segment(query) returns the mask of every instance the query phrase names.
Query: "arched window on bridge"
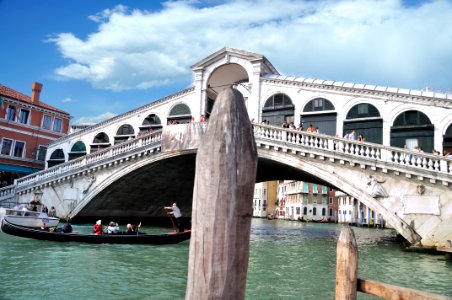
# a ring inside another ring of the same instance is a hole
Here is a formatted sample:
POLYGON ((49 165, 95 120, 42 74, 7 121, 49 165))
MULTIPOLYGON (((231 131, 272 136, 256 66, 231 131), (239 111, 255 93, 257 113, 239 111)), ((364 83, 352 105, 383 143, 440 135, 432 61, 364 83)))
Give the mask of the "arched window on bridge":
POLYGON ((443 138, 443 151, 445 155, 448 151, 449 154, 452 154, 452 123, 447 129, 443 138))
POLYGON ((333 135, 333 136, 337 134, 336 131, 337 113, 335 112, 335 108, 331 101, 324 98, 317 98, 310 101, 306 104, 300 117, 301 122, 303 126, 304 132, 312 124, 313 128, 318 128, 320 133, 324 134, 333 135))
POLYGON ((190 123, 192 118, 191 112, 189 107, 185 104, 177 104, 171 109, 168 118, 167 116, 168 125, 173 124, 183 124, 190 123))
POLYGON ((72 160, 83 156, 87 154, 85 144, 81 141, 77 141, 72 147, 70 152, 68 154, 68 160, 72 160))
POLYGON ((91 153, 102 150, 102 149, 107 148, 111 145, 109 141, 109 138, 107 134, 103 132, 102 132, 100 133, 99 133, 95 136, 91 145, 90 146, 90 153, 91 153))
POLYGON ((150 131, 153 131, 161 129, 162 127, 161 121, 159 117, 155 114, 150 114, 144 119, 142 125, 138 128, 140 129, 140 133, 146 133, 150 131))
POLYGON ((383 140, 382 138, 383 132, 383 120, 377 108, 371 104, 363 103, 354 106, 350 109, 344 121, 344 126, 343 137, 355 129, 356 137, 360 134, 364 137, 365 141, 375 143, 382 144, 383 140))
POLYGON ((128 139, 132 139, 135 137, 134 130, 132 126, 128 124, 125 124, 120 126, 116 133, 116 135, 114 138, 114 144, 118 144, 128 140, 128 139))
POLYGON ((262 121, 267 121, 271 125, 277 126, 281 126, 285 120, 288 124, 289 123, 294 121, 294 106, 290 97, 282 93, 277 94, 273 95, 267 99, 264 106, 262 110, 262 121))
POLYGON ((49 168, 65 162, 65 157, 64 153, 62 149, 57 149, 53 151, 48 161, 47 160, 47 164, 49 168))
POLYGON ((416 110, 410 110, 402 113, 397 116, 391 128, 391 146, 403 148, 405 144, 410 149, 414 149, 415 146, 420 146, 425 153, 432 153, 434 142, 434 126, 425 114, 416 110))

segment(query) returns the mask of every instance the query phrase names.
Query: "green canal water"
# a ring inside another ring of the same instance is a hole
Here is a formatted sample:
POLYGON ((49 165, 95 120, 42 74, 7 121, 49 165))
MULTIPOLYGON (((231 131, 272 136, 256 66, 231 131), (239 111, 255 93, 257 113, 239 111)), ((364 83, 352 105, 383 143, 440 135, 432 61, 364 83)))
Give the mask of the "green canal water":
MULTIPOLYGON (((187 277, 189 242, 166 246, 87 244, 47 242, 21 238, 0 233, 0 299, 169 299, 184 299, 187 277)), ((334 299, 336 251, 336 246, 341 226, 334 224, 314 224, 277 220, 253 219, 250 256, 246 289, 246 299, 334 299)), ((395 231, 385 229, 354 228, 359 250, 359 277, 435 293, 452 296, 452 263, 437 255, 404 252, 395 241, 395 231)), ((86 232, 90 231, 91 225, 74 225, 75 230, 86 232)), ((169 230, 143 227, 143 231, 152 232, 169 230)), ((359 294, 358 299, 377 299, 371 296, 359 294)))

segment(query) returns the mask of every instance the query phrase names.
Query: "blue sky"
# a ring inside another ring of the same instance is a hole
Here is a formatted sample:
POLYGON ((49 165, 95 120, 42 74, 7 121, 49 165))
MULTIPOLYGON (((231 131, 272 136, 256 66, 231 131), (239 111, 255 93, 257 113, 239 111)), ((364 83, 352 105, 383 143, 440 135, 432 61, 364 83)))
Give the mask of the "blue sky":
POLYGON ((195 1, 95 0, 0 0, 0 33, 2 44, 0 48, 0 83, 30 96, 31 85, 34 80, 44 84, 40 100, 72 114, 74 123, 97 122, 132 109, 191 86, 193 80, 190 66, 212 53, 226 46, 264 54, 282 74, 294 76, 422 90, 427 87, 444 91, 452 88, 452 0, 413 1, 384 0, 304 1, 276 0, 195 1))

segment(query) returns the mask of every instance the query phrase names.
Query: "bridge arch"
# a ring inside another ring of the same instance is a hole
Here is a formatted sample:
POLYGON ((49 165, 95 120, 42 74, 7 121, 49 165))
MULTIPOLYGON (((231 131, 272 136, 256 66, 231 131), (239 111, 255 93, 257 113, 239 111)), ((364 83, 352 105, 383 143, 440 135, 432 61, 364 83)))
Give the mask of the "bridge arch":
POLYGON ((381 144, 383 143, 383 119, 377 107, 372 104, 365 102, 360 103, 356 104, 348 110, 346 116, 344 120, 343 129, 343 136, 353 130, 358 134, 362 134, 365 139, 365 141, 370 142, 381 144))
POLYGON ((114 137, 114 144, 122 143, 130 138, 134 138, 135 136, 135 131, 132 125, 128 124, 123 124, 119 126, 120 127, 116 130, 116 134, 114 137))
POLYGON ((268 121, 270 125, 281 126, 285 120, 287 123, 294 122, 294 117, 295 107, 291 98, 287 94, 278 92, 274 94, 267 98, 263 106, 262 111, 262 121, 268 121))
POLYGON ((361 180, 349 180, 348 175, 345 171, 343 175, 328 167, 318 165, 307 160, 303 160, 294 155, 281 156, 280 153, 259 148, 258 153, 259 159, 266 159, 286 166, 290 170, 299 170, 299 174, 293 173, 296 177, 290 179, 314 182, 320 183, 327 186, 333 187, 356 199, 360 199, 360 202, 372 210, 380 214, 386 220, 403 236, 412 243, 419 241, 420 237, 406 222, 397 215, 391 212, 376 199, 372 197, 366 189, 368 182, 368 176, 364 173, 361 174, 361 180))
POLYGON ((68 154, 68 160, 72 160, 86 155, 87 153, 87 151, 85 143, 83 141, 79 140, 80 141, 77 141, 73 144, 69 153, 68 154))
POLYGON ((234 85, 244 87, 239 90, 246 92, 242 94, 244 94, 244 98, 247 98, 245 94, 248 92, 249 75, 249 71, 245 65, 247 65, 250 63, 246 61, 241 63, 227 63, 216 67, 210 72, 206 72, 205 75, 207 75, 206 86, 206 94, 204 115, 208 118, 209 117, 218 94, 223 90, 228 87, 234 85))
MULTIPOLYGON (((449 124, 443 135, 443 151, 445 155, 447 153, 452 154, 452 124, 449 124)), ((443 154, 442 152, 441 154, 443 154)))
POLYGON ((390 137, 390 145, 393 146, 403 148, 405 144, 410 149, 414 149, 414 147, 418 146, 422 148, 425 153, 432 153, 434 142, 434 125, 426 114, 418 110, 413 109, 411 110, 405 110, 397 115, 392 123, 390 137))
POLYGON ((311 123, 314 128, 319 128, 320 133, 326 134, 330 135, 335 136, 337 132, 337 113, 335 107, 331 101, 325 98, 321 97, 317 97, 310 100, 304 105, 300 118, 303 125, 303 129, 306 130, 311 123))
POLYGON ((65 162, 66 160, 65 155, 63 149, 59 148, 57 149, 56 149, 52 152, 48 161, 47 160, 47 164, 49 168, 65 162))
POLYGON ((101 132, 97 134, 96 134, 91 143, 90 148, 90 153, 92 153, 101 150, 110 146, 111 146, 110 139, 110 138, 105 132, 101 132))
POLYGON ((190 108, 187 104, 180 102, 171 106, 167 115, 167 124, 171 124, 174 122, 181 124, 190 123, 192 119, 192 114, 190 108))
POLYGON ((160 117, 155 113, 149 113, 143 120, 141 126, 139 126, 139 132, 142 133, 148 132, 150 130, 158 130, 162 128, 163 127, 161 121, 160 117))

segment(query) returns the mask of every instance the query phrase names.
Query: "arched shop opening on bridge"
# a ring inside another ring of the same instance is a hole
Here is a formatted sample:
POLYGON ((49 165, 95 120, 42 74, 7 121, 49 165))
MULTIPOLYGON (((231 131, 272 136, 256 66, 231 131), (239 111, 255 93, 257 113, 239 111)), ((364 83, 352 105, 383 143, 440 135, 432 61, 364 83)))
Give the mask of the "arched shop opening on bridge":
POLYGON ((391 146, 403 148, 406 145, 408 149, 414 149, 419 146, 424 152, 431 153, 433 149, 434 141, 434 126, 425 114, 416 110, 410 110, 402 113, 397 116, 391 128, 391 146))
POLYGON ((344 125, 343 136, 344 136, 354 130, 357 137, 360 133, 364 137, 366 142, 371 142, 381 144, 383 143, 383 120, 377 108, 371 104, 362 103, 354 106, 350 109, 344 121, 344 125))
POLYGON ((188 105, 184 104, 176 104, 170 111, 168 116, 167 119, 167 123, 168 125, 173 124, 183 124, 190 123, 192 119, 192 116, 191 111, 188 105))
POLYGON ((110 146, 111 146, 110 140, 108 136, 105 132, 100 132, 102 133, 99 133, 95 136, 91 145, 90 146, 90 153, 92 153, 101 150, 110 146))
POLYGON ((249 92, 249 77, 247 72, 244 67, 238 64, 234 63, 231 63, 220 66, 213 71, 209 77, 205 90, 205 103, 204 116, 208 119, 211 113, 216 99, 218 94, 223 90, 228 87, 233 86, 239 90, 243 95, 245 102, 247 101, 249 92))
POLYGON ((336 130, 337 114, 334 106, 329 100, 322 98, 317 98, 308 102, 304 107, 303 112, 300 116, 301 123, 304 131, 312 124, 312 127, 318 128, 319 132, 325 134, 332 135, 336 135, 336 130))
POLYGON ((86 145, 81 141, 77 141, 72 147, 70 152, 68 154, 68 160, 71 160, 76 159, 83 156, 87 154, 86 149, 86 145))
POLYGON ((449 125, 443 137, 443 151, 446 156, 446 154, 448 155, 452 154, 452 124, 450 125, 449 125))
POLYGON ((155 114, 150 114, 143 120, 142 124, 139 128, 139 132, 142 133, 150 132, 151 131, 162 129, 162 126, 160 118, 155 114))
POLYGON ((262 110, 262 120, 271 125, 277 126, 281 126, 285 122, 289 123, 294 121, 294 105, 290 97, 285 94, 280 93, 273 95, 267 99, 262 110))
POLYGON ((119 127, 114 138, 114 143, 115 145, 123 142, 133 138, 135 137, 135 133, 133 128, 132 126, 128 124, 124 124, 119 127))
POLYGON ((65 155, 63 150, 61 149, 57 149, 52 152, 52 153, 49 160, 47 161, 47 165, 49 168, 65 162, 65 155))

